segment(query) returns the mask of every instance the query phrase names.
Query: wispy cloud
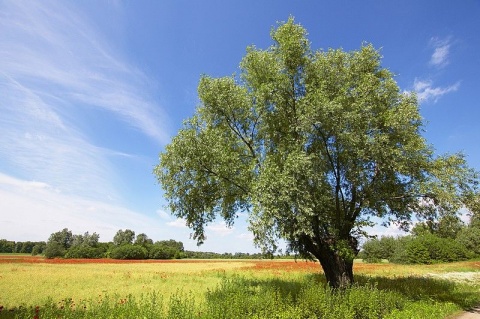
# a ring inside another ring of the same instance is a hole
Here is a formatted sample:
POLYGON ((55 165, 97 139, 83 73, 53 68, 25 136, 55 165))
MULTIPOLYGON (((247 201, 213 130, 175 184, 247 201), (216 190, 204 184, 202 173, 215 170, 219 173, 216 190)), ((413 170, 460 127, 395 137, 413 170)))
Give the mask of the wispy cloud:
POLYGON ((166 224, 171 227, 182 228, 187 228, 185 219, 177 218, 176 220, 168 222, 166 224))
POLYGON ((165 211, 161 209, 158 209, 156 212, 159 217, 164 220, 171 220, 171 216, 165 211))
POLYGON ((434 49, 434 51, 432 55, 430 60, 430 64, 436 67, 442 67, 446 66, 449 62, 449 57, 451 45, 451 37, 443 39, 439 38, 432 38, 430 42, 434 49))
POLYGON ((444 87, 434 87, 432 80, 423 80, 415 79, 414 84, 414 90, 417 94, 417 96, 420 102, 427 102, 431 101, 435 103, 439 98, 448 93, 454 92, 458 90, 460 86, 460 82, 456 82, 455 84, 444 87))
POLYGON ((119 197, 116 191, 117 175, 111 165, 111 157, 121 153, 95 146, 89 138, 88 119, 106 111, 114 118, 122 120, 126 128, 135 129, 160 144, 168 142, 167 116, 154 99, 155 93, 149 78, 122 58, 111 44, 81 12, 74 2, 46 1, 37 2, 5 1, 0 3, 0 83, 0 171, 8 171, 14 176, 44 182, 63 192, 107 200, 119 197))
POLYGON ((84 198, 60 192, 47 183, 28 181, 16 178, 0 173, 0 212, 0 223, 2 227, 2 237, 17 241, 32 240, 36 241, 47 240, 50 234, 66 227, 76 233, 82 233, 86 231, 95 232, 101 235, 101 241, 110 241, 117 230, 127 228, 140 232, 144 232, 153 238, 161 239, 162 235, 158 227, 158 220, 125 208, 103 202, 84 198))
POLYGON ((235 229, 234 227, 228 227, 226 223, 223 221, 213 224, 206 227, 207 231, 213 233, 214 235, 221 236, 226 236, 233 233, 235 229))
MULTIPOLYGON (((431 77, 424 77, 423 79, 415 78, 412 89, 417 95, 419 101, 427 103, 430 102, 436 103, 440 98, 449 93, 456 92, 460 87, 460 81, 458 81, 453 84, 445 86, 441 86, 435 85, 431 77)), ((444 67, 450 63, 450 52, 452 44, 452 37, 442 38, 434 37, 430 39, 430 46, 433 47, 433 52, 430 58, 429 65, 434 67, 437 69, 444 67)))
POLYGON ((167 142, 166 115, 145 89, 151 86, 147 77, 137 69, 115 56, 106 39, 96 31, 92 23, 78 13, 79 9, 70 7, 64 2, 54 2, 44 1, 32 3, 17 1, 3 2, 0 23, 2 30, 0 34, 0 55, 2 62, 0 71, 39 93, 46 91, 60 101, 81 102, 110 111, 124 120, 126 124, 134 127, 162 143, 167 142))

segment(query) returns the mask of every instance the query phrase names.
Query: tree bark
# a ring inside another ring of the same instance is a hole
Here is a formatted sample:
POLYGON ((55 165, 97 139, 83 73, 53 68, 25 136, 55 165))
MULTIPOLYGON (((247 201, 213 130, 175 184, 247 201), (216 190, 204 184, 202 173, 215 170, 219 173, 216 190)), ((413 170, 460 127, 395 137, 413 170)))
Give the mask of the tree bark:
POLYGON ((327 282, 331 288, 346 288, 352 285, 354 281, 353 274, 353 260, 348 259, 342 256, 336 251, 326 248, 318 252, 317 258, 320 262, 321 266, 323 269, 327 282))

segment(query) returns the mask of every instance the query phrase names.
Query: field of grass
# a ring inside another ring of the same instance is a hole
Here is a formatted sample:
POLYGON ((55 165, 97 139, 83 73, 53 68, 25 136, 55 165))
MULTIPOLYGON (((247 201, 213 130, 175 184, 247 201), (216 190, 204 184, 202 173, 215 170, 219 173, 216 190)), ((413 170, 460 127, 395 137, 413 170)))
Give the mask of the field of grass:
POLYGON ((332 291, 326 286, 318 264, 304 261, 280 260, 204 260, 148 261, 130 262, 110 260, 48 260, 38 257, 16 255, 4 256, 0 257, 0 318, 218 318, 444 318, 453 313, 480 303, 480 283, 477 279, 480 272, 480 262, 468 262, 419 266, 356 263, 354 267, 357 282, 353 288, 338 292, 332 291), (473 279, 455 283, 451 280, 444 280, 440 277, 459 272, 469 275, 461 277, 473 279))

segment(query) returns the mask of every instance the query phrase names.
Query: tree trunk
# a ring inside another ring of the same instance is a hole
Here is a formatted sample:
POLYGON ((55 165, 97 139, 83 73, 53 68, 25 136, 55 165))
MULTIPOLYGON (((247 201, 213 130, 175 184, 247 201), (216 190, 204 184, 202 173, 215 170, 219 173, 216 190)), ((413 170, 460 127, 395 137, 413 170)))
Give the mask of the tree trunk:
POLYGON ((338 252, 328 249, 324 249, 317 257, 322 267, 327 281, 331 288, 346 288, 352 285, 354 281, 353 274, 353 260, 347 259, 339 255, 338 252))

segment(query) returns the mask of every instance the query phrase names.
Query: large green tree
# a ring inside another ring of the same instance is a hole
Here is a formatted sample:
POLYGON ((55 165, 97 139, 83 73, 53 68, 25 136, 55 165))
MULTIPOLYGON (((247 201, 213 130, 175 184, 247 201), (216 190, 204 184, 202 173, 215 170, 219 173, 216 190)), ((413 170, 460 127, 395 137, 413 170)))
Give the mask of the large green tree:
POLYGON ((389 70, 381 67, 381 54, 370 45, 363 45, 358 51, 346 52, 340 50, 312 51, 304 28, 290 19, 271 31, 273 45, 264 51, 250 46, 241 62, 239 76, 216 78, 202 76, 198 89, 201 104, 160 156, 160 162, 154 171, 164 189, 172 214, 185 219, 199 243, 205 241, 205 226, 219 216, 231 226, 239 212, 248 212, 250 225, 256 243, 266 251, 275 250, 278 238, 286 239, 291 250, 320 262, 331 287, 347 286, 353 282, 352 262, 358 251, 358 238, 373 215, 389 222, 395 221, 405 226, 414 214, 425 218, 455 212, 461 206, 465 194, 473 193, 476 177, 461 155, 437 156, 421 135, 422 123, 416 95, 401 92, 389 70))
POLYGON ((113 241, 114 245, 119 246, 127 244, 132 244, 135 238, 135 232, 129 229, 124 230, 126 231, 119 229, 121 230, 118 230, 113 239, 113 241))

